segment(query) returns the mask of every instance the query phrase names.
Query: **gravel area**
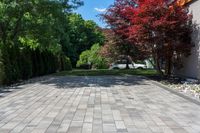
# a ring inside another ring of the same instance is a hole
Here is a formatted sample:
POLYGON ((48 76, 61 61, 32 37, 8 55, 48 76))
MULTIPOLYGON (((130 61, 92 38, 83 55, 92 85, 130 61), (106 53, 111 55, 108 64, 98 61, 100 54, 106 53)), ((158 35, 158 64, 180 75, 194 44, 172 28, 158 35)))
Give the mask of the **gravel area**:
POLYGON ((159 82, 165 85, 170 88, 175 90, 181 93, 185 93, 184 94, 196 99, 197 100, 199 100, 200 102, 200 85, 198 81, 199 80, 191 79, 182 79, 182 80, 177 78, 177 79, 164 80, 160 80, 159 82))

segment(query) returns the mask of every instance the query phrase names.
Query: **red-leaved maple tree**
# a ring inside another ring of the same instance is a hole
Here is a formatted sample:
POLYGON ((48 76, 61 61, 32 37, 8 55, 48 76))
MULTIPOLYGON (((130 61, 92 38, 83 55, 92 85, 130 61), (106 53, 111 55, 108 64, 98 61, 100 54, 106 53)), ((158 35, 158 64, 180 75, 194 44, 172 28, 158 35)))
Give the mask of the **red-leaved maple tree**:
POLYGON ((109 63, 112 63, 116 61, 117 60, 123 60, 121 59, 127 60, 126 67, 126 69, 129 69, 129 65, 130 61, 134 61, 141 60, 145 59, 145 56, 141 54, 141 52, 134 46, 136 45, 131 44, 129 41, 123 40, 118 36, 110 29, 102 29, 102 31, 105 37, 105 41, 103 46, 102 47, 100 52, 101 56, 102 56, 108 59, 109 63))
POLYGON ((177 5, 177 1, 167 0, 116 0, 114 4, 108 9, 107 13, 103 15, 105 20, 113 31, 121 38, 132 43, 134 45, 143 53, 150 56, 154 58, 157 68, 160 73, 168 76, 171 75, 172 69, 175 64, 180 66, 181 62, 180 61, 183 55, 188 56, 192 47, 191 38, 190 36, 192 31, 191 18, 192 18, 190 13, 189 15, 185 7, 177 5), (166 71, 162 71, 163 68, 166 71))

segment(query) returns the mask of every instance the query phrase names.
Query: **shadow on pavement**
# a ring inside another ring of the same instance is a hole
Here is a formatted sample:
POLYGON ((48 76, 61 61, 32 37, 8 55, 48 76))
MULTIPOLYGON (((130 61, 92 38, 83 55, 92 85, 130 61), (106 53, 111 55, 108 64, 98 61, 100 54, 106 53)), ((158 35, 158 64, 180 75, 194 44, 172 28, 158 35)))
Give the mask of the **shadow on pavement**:
POLYGON ((40 84, 44 85, 53 86, 59 89, 70 89, 88 87, 110 87, 120 85, 126 86, 141 85, 149 85, 144 83, 144 78, 137 76, 53 76, 49 76, 47 77, 37 78, 30 82, 25 82, 21 84, 17 85, 9 86, 2 88, 0 88, 0 98, 2 98, 20 89, 26 89, 26 85, 30 84, 28 83, 35 84, 40 84))
POLYGON ((136 76, 86 76, 88 77, 82 76, 65 76, 61 77, 54 77, 48 80, 40 82, 42 83, 40 84, 50 85, 54 86, 58 88, 69 89, 75 88, 90 87, 109 87, 119 85, 127 86, 138 85, 148 85, 143 82, 144 80, 143 78, 136 76))
POLYGON ((22 88, 21 88, 17 86, 15 87, 5 87, 0 89, 0 98, 2 98, 11 93, 19 89, 24 89, 22 88))

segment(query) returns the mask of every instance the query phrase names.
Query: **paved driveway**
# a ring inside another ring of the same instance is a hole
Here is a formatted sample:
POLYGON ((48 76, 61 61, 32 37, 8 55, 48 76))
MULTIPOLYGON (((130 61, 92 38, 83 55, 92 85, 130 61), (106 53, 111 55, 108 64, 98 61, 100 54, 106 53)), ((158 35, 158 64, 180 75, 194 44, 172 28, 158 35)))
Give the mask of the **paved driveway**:
POLYGON ((139 77, 130 76, 124 77, 105 77, 50 77, 43 81, 24 85, 16 87, 17 91, 4 95, 0 97, 0 133, 5 133, 9 132, 14 133, 57 133, 55 132, 64 133, 78 133, 80 132, 87 133, 91 132, 96 133, 126 132, 135 133, 173 133, 184 133, 188 132, 195 133, 200 133, 200 106, 197 105, 159 87, 154 85, 149 81, 139 77))

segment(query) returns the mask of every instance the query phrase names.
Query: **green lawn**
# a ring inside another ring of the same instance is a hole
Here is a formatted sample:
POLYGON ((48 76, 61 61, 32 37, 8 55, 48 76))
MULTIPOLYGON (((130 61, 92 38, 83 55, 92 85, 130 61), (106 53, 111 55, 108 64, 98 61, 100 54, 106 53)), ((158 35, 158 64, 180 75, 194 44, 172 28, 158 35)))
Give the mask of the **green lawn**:
POLYGON ((130 70, 132 69, 126 70, 113 70, 104 69, 100 70, 78 70, 66 71, 54 74, 56 76, 68 76, 66 75, 73 76, 97 76, 112 75, 118 76, 129 75, 134 75, 149 76, 153 76, 157 75, 157 72, 154 70, 144 70, 134 69, 130 70))

